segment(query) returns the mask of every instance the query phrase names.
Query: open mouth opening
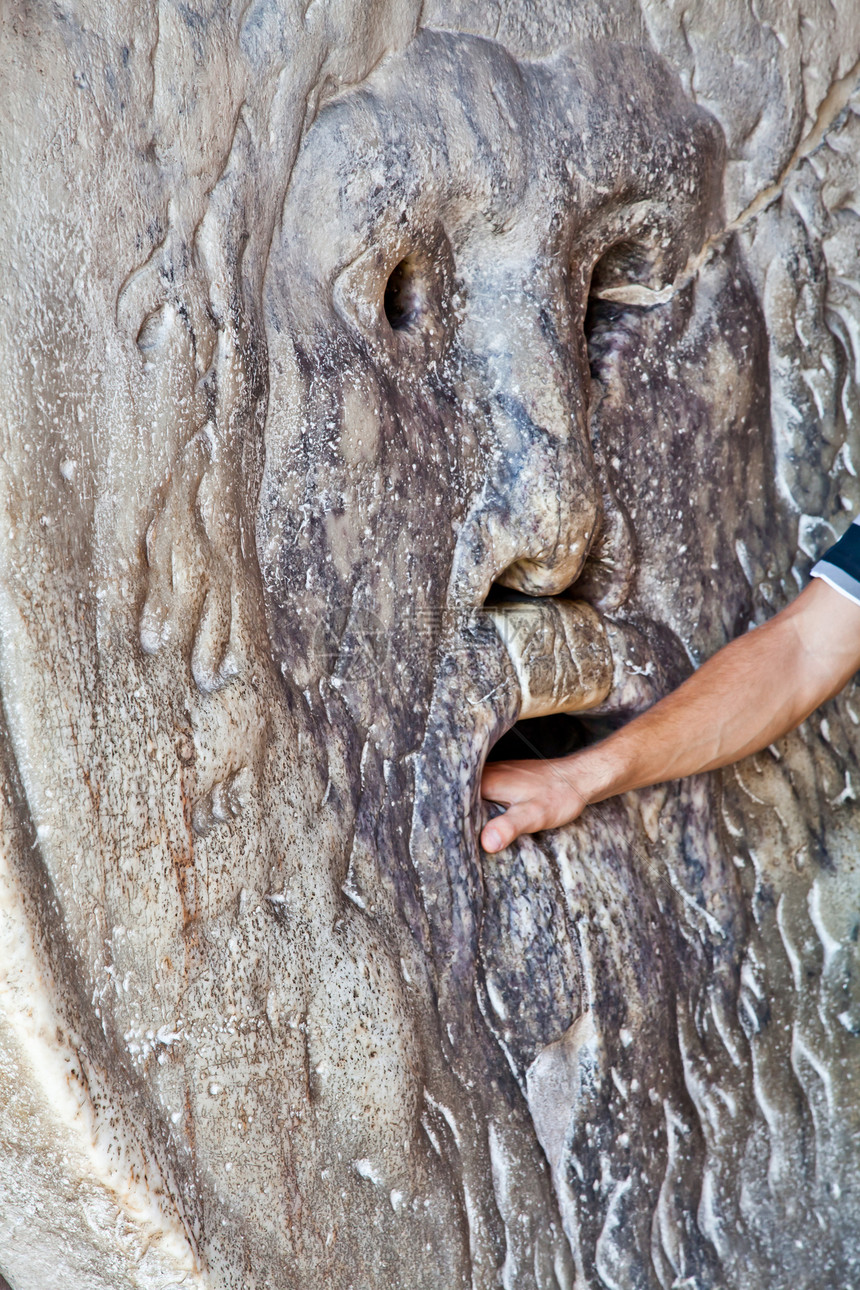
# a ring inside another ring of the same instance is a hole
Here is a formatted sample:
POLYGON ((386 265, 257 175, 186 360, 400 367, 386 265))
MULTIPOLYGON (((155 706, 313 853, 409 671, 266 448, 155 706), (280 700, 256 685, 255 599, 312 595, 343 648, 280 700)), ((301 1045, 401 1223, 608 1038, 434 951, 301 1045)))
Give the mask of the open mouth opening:
POLYGON ((585 719, 565 713, 558 713, 539 717, 523 719, 517 722, 497 740, 488 753, 487 762, 551 759, 567 756, 603 738, 611 730, 607 721, 596 718, 585 719))

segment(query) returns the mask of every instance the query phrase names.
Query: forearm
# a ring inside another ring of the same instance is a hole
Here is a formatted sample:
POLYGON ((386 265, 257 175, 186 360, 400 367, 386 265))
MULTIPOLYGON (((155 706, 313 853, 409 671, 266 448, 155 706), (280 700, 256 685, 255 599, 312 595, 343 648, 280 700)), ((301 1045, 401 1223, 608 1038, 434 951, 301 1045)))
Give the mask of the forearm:
MULTIPOLYGON (((578 789, 589 802, 652 784, 720 767, 762 749, 803 721, 821 702, 840 689, 856 667, 856 650, 844 649, 834 659, 832 642, 823 645, 808 603, 801 597, 794 605, 763 626, 732 642, 711 658, 679 688, 605 741, 569 758, 578 789)), ((811 599, 819 593, 810 587, 811 599)))

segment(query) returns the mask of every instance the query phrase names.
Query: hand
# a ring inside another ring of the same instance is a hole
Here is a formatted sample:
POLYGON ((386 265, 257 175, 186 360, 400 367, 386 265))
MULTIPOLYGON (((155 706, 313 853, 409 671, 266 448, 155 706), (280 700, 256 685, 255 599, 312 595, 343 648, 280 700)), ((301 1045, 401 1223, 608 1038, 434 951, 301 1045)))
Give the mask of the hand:
POLYGON ((481 835, 481 845, 487 853, 493 854, 510 845, 519 835, 556 827, 576 819, 587 804, 587 798, 574 785, 576 758, 529 760, 490 763, 484 769, 481 787, 482 797, 507 807, 505 812, 486 823, 481 835))

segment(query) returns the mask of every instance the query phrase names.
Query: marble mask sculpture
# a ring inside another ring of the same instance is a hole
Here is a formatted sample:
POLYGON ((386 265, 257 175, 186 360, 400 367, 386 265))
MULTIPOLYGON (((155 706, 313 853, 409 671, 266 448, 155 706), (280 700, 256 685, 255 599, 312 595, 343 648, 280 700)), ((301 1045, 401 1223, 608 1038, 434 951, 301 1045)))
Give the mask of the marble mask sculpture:
MULTIPOLYGON (((160 4, 131 15, 17 9, 8 22, 11 294, 3 341, 9 375, 0 531, 0 691, 3 701, 0 927, 0 1267, 13 1289, 232 1290, 548 1287, 848 1287, 857 1283, 856 1043, 855 715, 849 690, 817 724, 730 773, 650 790, 594 809, 575 825, 482 859, 478 783, 486 755, 567 751, 647 706, 725 640, 787 600, 852 478, 856 77, 842 64, 784 177, 775 214, 756 222, 762 152, 715 54, 697 82, 656 10, 585 13, 576 28, 552 6, 424 6, 406 4, 281 6, 258 0, 237 13, 160 4)), ((687 50, 702 47, 698 11, 687 19, 687 50)))

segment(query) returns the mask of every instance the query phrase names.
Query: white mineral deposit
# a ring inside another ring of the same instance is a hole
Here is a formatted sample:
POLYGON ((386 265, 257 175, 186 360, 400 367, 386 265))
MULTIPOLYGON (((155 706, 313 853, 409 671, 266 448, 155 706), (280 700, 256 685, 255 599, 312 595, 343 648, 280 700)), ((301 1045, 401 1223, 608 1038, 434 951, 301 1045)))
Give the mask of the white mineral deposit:
POLYGON ((0 371, 0 1269, 12 1290, 849 1290, 860 1284, 860 697, 852 686, 786 740, 730 770, 624 796, 489 859, 479 852, 481 768, 494 745, 554 753, 591 740, 650 704, 728 639, 785 605, 860 504, 860 6, 848 0, 137 0, 5 0, 0 6, 0 371))

